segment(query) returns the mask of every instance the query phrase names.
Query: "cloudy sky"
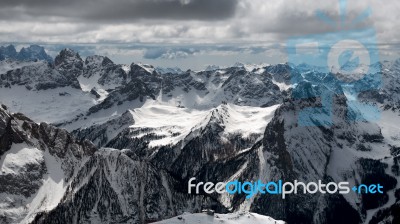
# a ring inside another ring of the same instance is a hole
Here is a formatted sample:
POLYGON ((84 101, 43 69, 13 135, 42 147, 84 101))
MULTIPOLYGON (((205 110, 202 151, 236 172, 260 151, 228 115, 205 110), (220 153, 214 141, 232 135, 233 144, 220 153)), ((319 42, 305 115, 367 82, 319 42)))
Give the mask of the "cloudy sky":
POLYGON ((317 34, 332 34, 345 31, 345 36, 336 35, 336 38, 352 39, 363 38, 358 35, 352 35, 353 30, 368 29, 376 30, 376 34, 372 33, 363 33, 369 37, 377 37, 368 40, 368 44, 377 48, 381 59, 391 59, 399 57, 399 46, 400 1, 392 0, 351 0, 346 4, 339 4, 339 0, 320 1, 316 0, 277 0, 273 1, 259 0, 69 0, 1 0, 0 5, 0 43, 5 44, 14 44, 20 47, 33 43, 43 45, 54 56, 61 48, 70 47, 77 50, 84 56, 95 54, 107 55, 117 63, 143 62, 161 66, 199 69, 210 64, 226 66, 236 62, 253 63, 269 63, 286 62, 288 58, 287 54, 288 40, 300 37, 306 39, 317 34))

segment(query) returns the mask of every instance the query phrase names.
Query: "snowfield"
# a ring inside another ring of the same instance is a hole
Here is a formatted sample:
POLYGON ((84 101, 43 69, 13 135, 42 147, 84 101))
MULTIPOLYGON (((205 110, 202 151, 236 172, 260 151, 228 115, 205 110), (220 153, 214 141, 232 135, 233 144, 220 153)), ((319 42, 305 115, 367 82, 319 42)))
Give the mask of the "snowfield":
POLYGON ((44 160, 42 151, 35 148, 29 147, 25 144, 14 144, 9 151, 8 151, 1 157, 0 164, 0 172, 2 175, 11 174, 18 174, 21 172, 25 171, 26 165, 33 164, 39 164, 44 160))
POLYGON ((210 215, 203 213, 199 213, 193 214, 189 213, 185 213, 179 216, 169 219, 158 222, 155 224, 223 224, 281 224, 285 224, 285 221, 277 221, 270 217, 257 214, 253 213, 247 213, 241 213, 219 214, 210 215))
POLYGON ((85 112, 92 106, 96 104, 96 100, 88 93, 69 87, 65 87, 46 90, 32 91, 28 90, 23 86, 13 86, 13 88, 0 88, 0 97, 1 95, 0 103, 7 105, 10 111, 23 113, 32 119, 36 122, 56 123, 72 119, 78 115, 85 112))

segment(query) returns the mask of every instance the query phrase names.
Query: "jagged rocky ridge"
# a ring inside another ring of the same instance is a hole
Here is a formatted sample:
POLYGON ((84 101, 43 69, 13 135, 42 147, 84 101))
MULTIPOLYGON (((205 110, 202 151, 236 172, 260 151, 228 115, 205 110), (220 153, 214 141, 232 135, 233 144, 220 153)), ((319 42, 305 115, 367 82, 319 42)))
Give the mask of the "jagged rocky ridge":
MULTIPOLYGON (((84 60, 72 50, 66 49, 56 59, 54 70, 69 80, 78 81, 80 86, 67 93, 78 91, 88 94, 94 103, 72 119, 59 119, 57 125, 72 131, 78 141, 90 140, 98 147, 108 147, 98 151, 83 161, 66 184, 65 190, 57 206, 42 210, 36 217, 34 223, 70 223, 74 221, 84 223, 142 223, 159 220, 178 215, 185 211, 198 212, 204 208, 212 208, 221 213, 236 211, 250 211, 266 215, 292 223, 349 223, 389 221, 398 219, 398 153, 399 143, 398 128, 387 125, 399 121, 397 104, 399 83, 397 63, 379 65, 381 69, 382 86, 365 79, 363 84, 378 91, 366 91, 357 96, 366 101, 373 99, 375 104, 383 109, 383 121, 350 121, 347 117, 363 117, 363 111, 349 107, 349 93, 336 84, 333 74, 327 74, 305 65, 296 66, 285 64, 250 67, 242 65, 226 68, 217 68, 197 72, 191 71, 162 74, 151 66, 135 63, 129 66, 117 65, 107 58, 99 56, 88 57, 84 60), (259 196, 247 201, 243 195, 208 195, 202 192, 197 196, 187 195, 187 179, 195 176, 198 180, 216 182, 237 179, 248 181, 260 179, 267 181, 276 179, 312 181, 348 181, 355 184, 380 182, 388 188, 383 197, 348 195, 293 195, 284 200, 271 196, 259 196), (301 109, 322 105, 317 95, 322 91, 334 95, 333 126, 301 127, 296 120, 301 109), (193 122, 185 122, 188 116, 193 122), (245 128, 248 122, 253 128, 245 128), (251 123, 251 117, 258 117, 251 123), (151 120, 160 125, 152 125, 151 120)), ((39 92, 51 90, 39 88, 27 91, 39 92)), ((20 84, 10 84, 9 90, 20 84)), ((33 172, 36 176, 41 177, 41 173, 33 172)), ((42 83, 41 79, 31 83, 42 83)), ((57 86, 52 90, 64 89, 57 86)))
POLYGON ((52 63, 53 61, 52 57, 48 55, 43 47, 36 45, 31 45, 28 47, 23 47, 18 53, 16 50, 14 46, 13 45, 9 45, 7 46, 1 46, 0 49, 0 60, 4 60, 9 59, 9 60, 28 61, 34 61, 43 60, 52 63))
POLYGON ((60 87, 64 87, 68 86, 79 89, 80 88, 78 80, 72 76, 70 76, 67 74, 62 74, 56 70, 55 70, 53 66, 47 62, 40 62, 25 66, 24 67, 9 71, 6 73, 1 75, 0 80, 0 84, 2 87, 9 88, 13 85, 19 85, 24 87, 29 90, 41 90, 52 89, 60 87))

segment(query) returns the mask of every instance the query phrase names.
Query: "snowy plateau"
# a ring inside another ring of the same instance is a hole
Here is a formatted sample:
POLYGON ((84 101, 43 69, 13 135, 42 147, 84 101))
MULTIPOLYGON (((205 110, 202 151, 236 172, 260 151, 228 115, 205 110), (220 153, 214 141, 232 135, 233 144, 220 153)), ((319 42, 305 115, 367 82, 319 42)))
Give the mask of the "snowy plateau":
POLYGON ((83 58, 72 49, 64 49, 53 60, 42 47, 34 45, 18 52, 11 45, 0 49, 0 223, 68 224, 77 223, 255 223, 312 223, 316 224, 335 223, 400 223, 400 60, 373 64, 372 71, 382 78, 380 85, 366 79, 361 83, 366 91, 355 93, 350 86, 338 86, 333 74, 324 72, 317 67, 309 65, 275 64, 247 65, 238 63, 230 67, 209 66, 203 71, 182 70, 178 68, 161 68, 135 62, 129 65, 116 64, 107 57, 96 55, 83 58), (253 181, 310 181, 336 182, 347 181, 353 185, 379 183, 384 186, 385 191, 382 195, 355 194, 305 194, 289 195, 284 201, 279 195, 259 195, 247 200, 244 195, 214 194, 188 194, 187 183, 193 177, 204 182, 253 181), (321 107, 321 100, 317 96, 322 91, 332 91, 333 126, 300 126, 297 118, 304 107, 321 107), (354 100, 376 106, 380 111, 376 120, 364 119, 368 112, 354 104, 354 100), (360 118, 354 121, 348 119, 348 114, 360 118), (292 93, 300 94, 303 98, 294 98, 292 93))

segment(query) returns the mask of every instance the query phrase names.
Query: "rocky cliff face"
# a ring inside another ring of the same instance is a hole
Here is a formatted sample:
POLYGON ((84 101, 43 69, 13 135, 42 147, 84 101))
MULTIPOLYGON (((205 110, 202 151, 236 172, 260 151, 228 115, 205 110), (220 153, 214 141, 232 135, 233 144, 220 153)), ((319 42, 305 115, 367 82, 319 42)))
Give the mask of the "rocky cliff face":
POLYGON ((53 63, 53 61, 52 57, 48 55, 43 47, 36 45, 31 45, 28 47, 23 47, 20 51, 16 56, 16 59, 22 61, 34 61, 39 60, 46 61, 50 63, 53 63))
POLYGON ((114 150, 106 149, 99 152, 88 161, 77 174, 67 189, 64 197, 60 204, 50 212, 39 214, 33 223, 89 223, 93 222, 100 223, 146 223, 168 217, 174 216, 188 210, 200 212, 203 205, 210 204, 210 199, 207 200, 204 196, 192 196, 182 192, 177 192, 173 187, 179 183, 166 172, 156 168, 146 161, 133 160, 119 150, 114 150))
MULTIPOLYGON (((385 172, 387 165, 382 157, 374 157, 370 154, 379 154, 384 155, 390 147, 384 140, 380 128, 375 124, 367 122, 352 122, 347 119, 348 108, 346 98, 342 95, 334 95, 334 125, 330 127, 319 126, 316 120, 315 126, 300 126, 293 117, 298 117, 299 111, 306 107, 316 107, 321 106, 320 102, 314 99, 298 100, 287 100, 276 112, 274 118, 267 126, 263 141, 263 150, 266 166, 269 171, 269 179, 280 179, 293 182, 295 180, 306 182, 320 180, 326 183, 333 181, 337 182, 347 181, 353 184, 362 183, 385 183, 387 192, 391 190, 398 184, 396 178, 390 173, 385 172)), ((388 194, 373 197, 369 195, 361 197, 352 192, 344 197, 340 195, 309 194, 305 195, 291 195, 284 201, 279 197, 274 195, 262 196, 256 199, 252 206, 253 211, 265 214, 272 214, 276 218, 286 220, 290 223, 335 223, 342 222, 357 223, 364 219, 367 210, 377 208, 388 202, 388 194)), ((304 86, 299 88, 306 90, 304 86)))
POLYGON ((66 87, 68 86, 79 89, 80 88, 78 80, 74 76, 64 75, 55 70, 52 65, 46 62, 38 62, 33 64, 27 65, 23 67, 8 71, 8 72, 0 76, 0 84, 2 87, 9 88, 14 85, 24 86, 28 90, 42 90, 53 89, 61 87, 66 87))
POLYGON ((79 165, 97 150, 89 141, 77 141, 69 134, 64 130, 55 128, 44 123, 38 124, 21 114, 16 114, 12 115, 6 111, 6 106, 0 109, 1 150, 0 193, 0 200, 2 203, 2 208, 0 214, 0 219, 4 223, 29 223, 35 216, 37 212, 48 210, 56 206, 64 193, 65 184, 73 177, 79 165))
POLYGON ((72 76, 77 77, 81 75, 82 74, 83 66, 83 61, 81 58, 79 54, 70 49, 64 49, 57 55, 54 61, 55 68, 62 74, 68 76, 72 76))

